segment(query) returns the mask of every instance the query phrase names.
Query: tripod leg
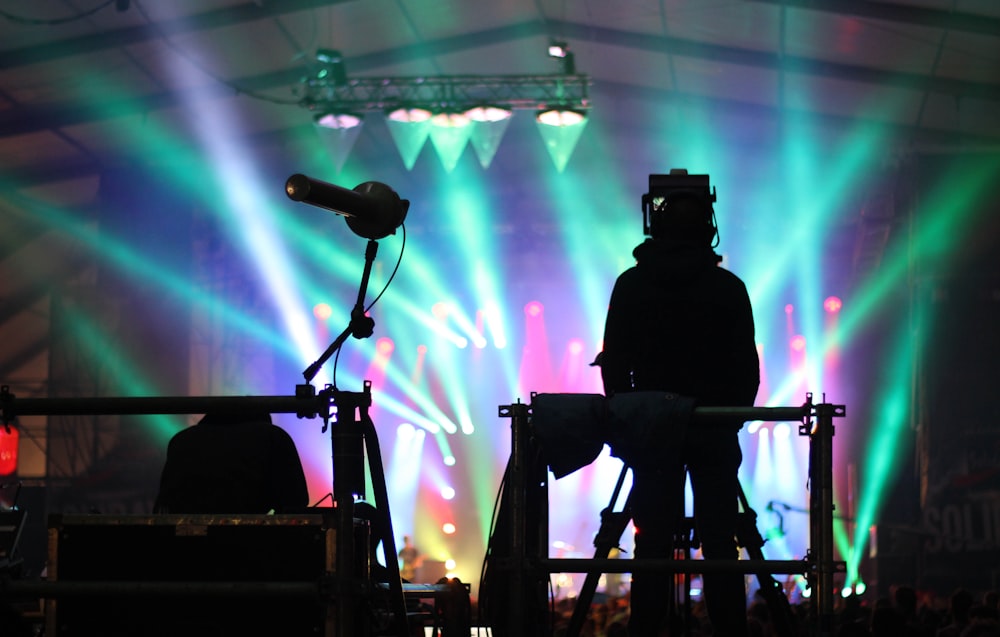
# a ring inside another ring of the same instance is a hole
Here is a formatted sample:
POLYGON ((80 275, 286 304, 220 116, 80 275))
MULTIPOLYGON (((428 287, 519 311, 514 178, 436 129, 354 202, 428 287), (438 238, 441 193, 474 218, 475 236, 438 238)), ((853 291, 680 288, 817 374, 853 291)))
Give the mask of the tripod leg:
POLYGON ((370 459, 370 466, 377 511, 383 516, 380 525, 385 534, 381 539, 389 577, 389 588, 394 620, 394 629, 399 637, 406 637, 409 632, 407 618, 405 597, 403 592, 392 525, 384 474, 377 434, 370 416, 365 412, 362 420, 365 443, 370 459))
MULTIPOLYGON (((601 512, 601 525, 594 542, 596 548, 594 559, 605 559, 610 555, 611 549, 617 548, 621 537, 631 518, 629 499, 631 495, 627 498, 622 511, 616 512, 613 508, 618 498, 628 470, 628 466, 624 464, 608 507, 601 512)), ((596 572, 588 572, 585 579, 578 597, 566 632, 564 637, 578 637, 589 612, 599 579, 601 574, 596 572)))
MULTIPOLYGON (((793 637, 799 633, 795 628, 794 613, 780 583, 770 573, 757 573, 756 575, 761 593, 769 607, 776 637, 793 637)), ((741 485, 739 485, 738 495, 742 510, 737 531, 737 540, 739 545, 746 549, 752 560, 764 561, 762 549, 764 542, 756 523, 757 514, 749 505, 741 485)))

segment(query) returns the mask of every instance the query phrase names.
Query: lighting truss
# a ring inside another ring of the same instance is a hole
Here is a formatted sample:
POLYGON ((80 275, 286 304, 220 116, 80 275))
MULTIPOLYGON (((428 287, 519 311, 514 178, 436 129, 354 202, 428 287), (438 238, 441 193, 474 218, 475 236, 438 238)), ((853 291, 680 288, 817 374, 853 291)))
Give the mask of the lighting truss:
POLYGON ((308 78, 303 80, 301 105, 311 110, 326 112, 385 112, 400 108, 419 106, 435 111, 463 111, 485 104, 512 109, 531 110, 560 107, 585 111, 589 109, 588 89, 591 81, 587 75, 500 75, 490 76, 456 75, 452 76, 379 77, 350 78, 345 83, 337 83, 328 78, 308 78))

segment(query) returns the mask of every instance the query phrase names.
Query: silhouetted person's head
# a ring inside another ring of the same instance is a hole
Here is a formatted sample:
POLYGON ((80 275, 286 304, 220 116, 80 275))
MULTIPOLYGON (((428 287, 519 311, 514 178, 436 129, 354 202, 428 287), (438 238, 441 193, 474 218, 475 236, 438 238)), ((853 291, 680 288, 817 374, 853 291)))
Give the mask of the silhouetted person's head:
POLYGON ((650 235, 655 239, 662 239, 687 242, 701 245, 710 246, 715 236, 716 230, 713 221, 713 209, 711 203, 704 198, 694 193, 678 193, 669 197, 665 203, 650 213, 649 226, 650 235))
POLYGON ((915 588, 908 586, 899 586, 894 593, 894 601, 896 606, 904 616, 911 617, 916 615, 918 604, 918 598, 915 588))
POLYGON ((971 592, 964 588, 958 588, 951 595, 949 601, 949 609, 954 620, 964 623, 968 621, 969 616, 969 612, 974 603, 974 598, 971 592))

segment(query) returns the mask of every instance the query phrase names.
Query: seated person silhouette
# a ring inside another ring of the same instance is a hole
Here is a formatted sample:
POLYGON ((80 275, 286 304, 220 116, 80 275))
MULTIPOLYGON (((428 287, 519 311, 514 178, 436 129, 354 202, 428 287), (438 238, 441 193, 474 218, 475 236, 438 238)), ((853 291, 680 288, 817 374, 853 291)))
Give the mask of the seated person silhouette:
POLYGON ((198 423, 179 432, 170 440, 154 510, 156 514, 245 514, 296 513, 304 511, 308 505, 308 493, 304 473, 294 441, 286 431, 271 422, 270 413, 259 411, 207 413, 198 423))

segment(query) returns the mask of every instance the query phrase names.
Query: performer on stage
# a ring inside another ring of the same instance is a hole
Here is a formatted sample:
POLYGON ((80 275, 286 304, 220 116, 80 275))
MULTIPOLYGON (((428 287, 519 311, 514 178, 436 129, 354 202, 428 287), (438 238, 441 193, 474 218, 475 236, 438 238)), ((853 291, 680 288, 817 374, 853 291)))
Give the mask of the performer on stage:
POLYGON ((417 569, 422 565, 423 557, 414 543, 410 535, 403 535, 403 545, 398 554, 400 565, 400 575, 403 580, 409 582, 415 582, 416 574, 417 569))

